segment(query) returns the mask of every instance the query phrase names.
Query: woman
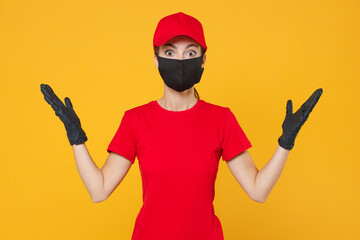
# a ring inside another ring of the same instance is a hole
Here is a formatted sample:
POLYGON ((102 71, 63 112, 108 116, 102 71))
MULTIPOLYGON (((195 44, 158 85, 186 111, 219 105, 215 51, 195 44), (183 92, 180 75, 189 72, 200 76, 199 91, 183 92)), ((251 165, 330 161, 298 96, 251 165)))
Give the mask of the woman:
POLYGON ((273 156, 261 171, 257 169, 247 149, 252 146, 230 109, 200 100, 194 85, 200 81, 204 68, 207 48, 201 23, 196 19, 179 11, 160 20, 155 31, 153 42, 155 64, 164 82, 164 95, 159 99, 125 111, 120 125, 107 149, 109 155, 103 167, 99 169, 93 161, 85 145, 87 137, 73 108, 69 98, 65 98, 66 107, 47 84, 42 84, 41 89, 45 99, 64 123, 71 146, 72 145, 79 173, 93 201, 100 202, 108 198, 125 176, 137 156, 141 173, 143 192, 143 205, 136 218, 132 240, 190 240, 195 239, 224 240, 221 223, 214 212, 213 202, 215 194, 214 188, 220 156, 226 162, 233 175, 250 198, 257 202, 263 203, 279 177, 289 153, 294 145, 295 137, 320 97, 322 89, 315 91, 296 113, 292 114, 292 101, 288 100, 285 119, 282 126, 283 133, 278 140, 278 145, 273 156))

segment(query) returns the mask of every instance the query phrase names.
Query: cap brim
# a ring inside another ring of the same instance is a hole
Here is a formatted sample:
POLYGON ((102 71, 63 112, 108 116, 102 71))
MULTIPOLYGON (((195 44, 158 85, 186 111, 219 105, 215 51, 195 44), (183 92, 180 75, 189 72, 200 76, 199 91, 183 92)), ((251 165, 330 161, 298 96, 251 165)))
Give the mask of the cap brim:
POLYGON ((205 47, 200 44, 198 40, 197 40, 190 34, 186 32, 175 32, 177 33, 172 33, 168 35, 167 35, 160 40, 154 45, 158 47, 159 47, 164 44, 169 40, 177 36, 179 36, 183 35, 191 38, 195 41, 201 46, 205 48, 205 47))

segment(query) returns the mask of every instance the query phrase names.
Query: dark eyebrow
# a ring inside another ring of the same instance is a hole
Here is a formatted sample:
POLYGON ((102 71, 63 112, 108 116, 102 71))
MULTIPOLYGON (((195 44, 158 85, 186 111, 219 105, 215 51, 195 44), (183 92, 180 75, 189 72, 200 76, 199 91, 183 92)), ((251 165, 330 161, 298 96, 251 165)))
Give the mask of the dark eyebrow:
MULTIPOLYGON (((177 48, 175 46, 169 43, 167 44, 165 44, 164 47, 169 46, 175 48, 177 48)), ((188 47, 195 46, 196 48, 198 47, 194 44, 190 44, 184 49, 190 48, 188 47)))

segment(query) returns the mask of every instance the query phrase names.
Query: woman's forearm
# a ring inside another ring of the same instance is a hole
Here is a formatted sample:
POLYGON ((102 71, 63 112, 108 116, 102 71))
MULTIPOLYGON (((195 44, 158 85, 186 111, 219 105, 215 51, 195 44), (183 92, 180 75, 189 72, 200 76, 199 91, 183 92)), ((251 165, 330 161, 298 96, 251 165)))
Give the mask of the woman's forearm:
POLYGON ((279 178, 283 169, 290 150, 285 149, 278 145, 275 152, 270 160, 257 174, 255 180, 255 190, 257 198, 262 202, 264 202, 268 196, 275 184, 279 178))
POLYGON ((76 144, 72 145, 76 162, 77 168, 81 178, 84 183, 87 190, 88 191, 93 202, 98 202, 103 201, 103 175, 101 170, 97 166, 92 159, 86 147, 85 143, 77 145, 76 144))

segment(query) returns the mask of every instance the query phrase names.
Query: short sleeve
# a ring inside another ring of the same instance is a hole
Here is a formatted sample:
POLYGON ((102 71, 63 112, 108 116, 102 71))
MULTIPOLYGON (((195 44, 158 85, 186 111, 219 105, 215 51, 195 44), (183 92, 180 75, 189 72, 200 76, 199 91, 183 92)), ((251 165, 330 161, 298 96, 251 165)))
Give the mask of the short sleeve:
POLYGON ((107 151, 108 153, 113 152, 117 153, 122 156, 129 160, 133 164, 135 160, 137 149, 137 141, 136 132, 133 130, 135 129, 133 125, 135 120, 131 118, 131 114, 127 111, 125 111, 119 127, 118 128, 113 138, 108 146, 107 151))
POLYGON ((225 116, 223 132, 222 151, 222 159, 225 161, 229 160, 246 150, 252 146, 250 142, 242 129, 239 124, 235 116, 230 109, 231 108, 226 107, 226 111, 225 116))

